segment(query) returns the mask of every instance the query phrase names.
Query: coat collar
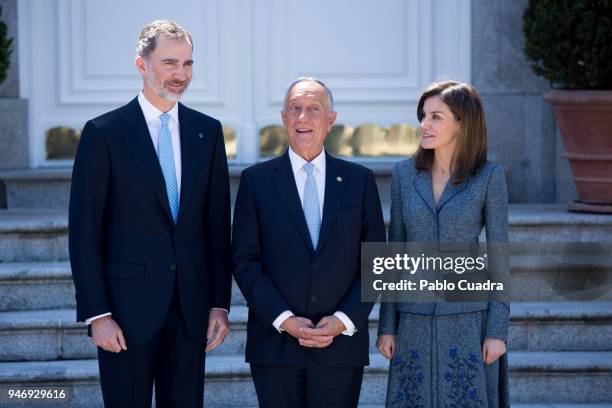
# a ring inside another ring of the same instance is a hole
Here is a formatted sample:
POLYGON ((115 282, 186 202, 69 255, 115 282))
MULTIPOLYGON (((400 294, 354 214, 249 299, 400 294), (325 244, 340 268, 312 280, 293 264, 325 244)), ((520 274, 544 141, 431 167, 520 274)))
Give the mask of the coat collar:
POLYGON ((336 220, 338 212, 341 206, 347 180, 343 176, 343 170, 342 161, 329 155, 326 151, 326 170, 325 193, 323 213, 318 245, 318 251, 322 248, 333 227, 336 220))
POLYGON ((164 210, 168 218, 171 222, 172 218, 162 171, 145 119, 137 98, 135 98, 123 108, 119 114, 124 122, 120 127, 122 136, 127 146, 164 210))
POLYGON ((182 173, 179 211, 177 225, 179 225, 186 216, 188 207, 192 201, 191 196, 193 192, 197 188, 198 178, 200 174, 199 170, 212 156, 213 140, 212 135, 207 135, 199 126, 200 122, 190 109, 186 108, 183 104, 179 103, 178 108, 179 123, 180 129, 182 173), (205 143, 206 151, 205 153, 201 147, 201 143, 205 143))
POLYGON ((305 219, 294 176, 288 152, 288 150, 275 161, 274 174, 274 182, 279 192, 281 198, 288 210, 291 217, 295 223, 301 236, 312 253, 316 250, 313 247, 311 239, 305 219))
POLYGON ((433 197, 432 180, 430 171, 418 170, 415 177, 414 176, 413 183, 414 187, 418 194, 434 215, 438 214, 448 202, 466 187, 467 183, 466 180, 458 185, 455 185, 449 181, 446 185, 443 191, 438 204, 436 205, 433 197))

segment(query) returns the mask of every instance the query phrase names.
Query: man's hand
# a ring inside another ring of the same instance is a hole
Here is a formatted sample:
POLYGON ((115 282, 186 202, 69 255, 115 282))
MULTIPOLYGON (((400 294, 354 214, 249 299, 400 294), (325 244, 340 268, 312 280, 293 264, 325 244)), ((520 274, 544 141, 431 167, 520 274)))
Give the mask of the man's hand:
POLYGON ((283 330, 292 336, 299 339, 303 336, 300 330, 303 327, 309 328, 315 327, 311 320, 303 317, 292 316, 286 319, 280 326, 283 330))
POLYGON ((505 342, 499 339, 491 338, 485 338, 483 345, 483 360, 484 364, 490 364, 496 361, 501 356, 506 353, 506 347, 505 342))
POLYGON ((320 348, 328 347, 332 342, 334 337, 339 335, 346 330, 345 325, 335 316, 327 316, 322 318, 314 328, 304 327, 300 329, 302 334, 300 337, 300 344, 305 347, 320 348))
POLYGON ((209 317, 209 321, 207 333, 207 345, 205 351, 207 352, 211 351, 221 344, 229 331, 228 315, 226 311, 221 309, 211 309, 209 317))
POLYGON ((127 350, 126 342, 122 330, 114 320, 109 316, 105 316, 93 320, 91 324, 92 332, 92 340, 95 345, 107 351, 117 353, 123 350, 127 350))
POLYGON ((390 360, 393 356, 395 349, 395 343, 396 335, 380 335, 377 340, 376 345, 378 350, 385 358, 390 360))

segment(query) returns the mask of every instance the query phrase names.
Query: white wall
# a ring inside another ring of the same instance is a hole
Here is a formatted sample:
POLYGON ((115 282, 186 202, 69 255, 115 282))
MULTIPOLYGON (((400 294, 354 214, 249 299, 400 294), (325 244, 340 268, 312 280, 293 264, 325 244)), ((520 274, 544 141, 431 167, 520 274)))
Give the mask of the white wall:
POLYGON ((239 138, 237 163, 256 162, 258 151, 258 128, 273 123, 280 123, 280 112, 285 87, 298 75, 314 75, 323 80, 334 93, 339 122, 355 126, 366 123, 386 125, 397 123, 416 123, 415 107, 422 88, 439 77, 451 77, 470 81, 470 0, 310 0, 306 2, 287 0, 193 0, 176 2, 170 7, 167 1, 106 0, 102 1, 68 0, 19 0, 20 72, 21 95, 30 100, 31 155, 36 166, 52 165, 44 160, 44 134, 46 129, 56 126, 82 127, 85 120, 126 103, 139 92, 141 84, 133 63, 136 42, 140 29, 151 20, 161 18, 176 20, 190 32, 194 39, 194 79, 183 102, 216 118, 235 129, 239 138))

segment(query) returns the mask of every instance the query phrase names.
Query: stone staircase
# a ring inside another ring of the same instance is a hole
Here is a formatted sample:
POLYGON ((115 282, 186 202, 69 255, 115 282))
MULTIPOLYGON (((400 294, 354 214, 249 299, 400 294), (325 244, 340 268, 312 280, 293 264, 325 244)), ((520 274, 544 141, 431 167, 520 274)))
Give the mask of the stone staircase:
MULTIPOLYGON (((27 401, 7 400, 7 389, 40 388, 65 389, 68 399, 48 403, 54 407, 102 407, 95 350, 85 332, 84 326, 75 322, 74 295, 67 250, 67 219, 64 202, 70 172, 55 170, 32 176, 32 171, 0 175, 7 209, 0 210, 0 392, 0 407, 46 406, 27 401)), ((551 295, 551 285, 563 269, 543 256, 517 256, 511 259, 513 296, 509 345, 512 407, 573 407, 612 407, 612 282, 603 281, 582 300, 551 295)), ((257 402, 248 367, 244 362, 247 310, 241 293, 234 287, 230 319, 232 331, 224 344, 207 356, 205 401, 207 407, 256 407, 257 402)), ((612 217, 567 213, 561 205, 512 205, 510 213, 511 240, 521 242, 601 242, 612 244, 612 217)), ((371 364, 366 369, 361 396, 361 408, 384 407, 388 363, 373 348, 378 314, 376 307, 370 318, 371 364)), ((378 173, 382 196, 388 185, 388 177, 378 173)), ((232 185, 235 192, 238 170, 234 170, 232 185)))

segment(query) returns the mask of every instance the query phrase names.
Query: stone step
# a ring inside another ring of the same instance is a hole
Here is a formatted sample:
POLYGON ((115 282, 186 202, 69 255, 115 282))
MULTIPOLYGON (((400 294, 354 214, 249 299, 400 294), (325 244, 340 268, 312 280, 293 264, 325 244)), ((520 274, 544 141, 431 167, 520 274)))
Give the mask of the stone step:
MULTIPOLYGON (((508 348, 514 351, 612 351, 612 302, 583 302, 579 304, 569 302, 541 303, 516 303, 512 305, 511 321, 508 348)), ((75 311, 71 309, 8 312, 0 312, 0 341, 3 345, 0 349, 0 361, 26 361, 95 358, 96 350, 87 336, 85 326, 75 322, 75 311)), ((223 345, 213 351, 211 355, 240 355, 244 353, 246 341, 246 326, 249 310, 244 306, 233 306, 230 315, 231 330, 223 345)), ((376 353, 375 345, 378 323, 378 304, 370 314, 370 352, 376 353)))
MULTIPOLYGON (((70 308, 75 308, 75 293, 69 261, 60 261, 58 262, 42 262, 0 263, 0 312, 7 311, 70 308)), ((234 281, 232 288, 232 305, 238 305, 247 304, 234 281)))
POLYGON ((601 214, 574 213, 568 212, 566 204, 509 204, 510 242, 541 243, 564 243, 587 242, 612 243, 612 216, 601 214))
MULTIPOLYGON (((509 356, 511 401, 527 407, 534 403, 540 407, 553 406, 558 402, 568 407, 577 406, 585 407, 584 403, 602 404, 612 400, 612 352, 511 352, 509 356)), ((0 388, 4 390, 26 387, 64 389, 67 397, 65 407, 101 406, 98 369, 96 359, 41 362, 20 362, 0 363, 0 388)), ((219 407, 256 406, 257 402, 248 367, 241 356, 208 356, 206 367, 206 385, 205 398, 207 407, 219 407)), ((361 404, 374 406, 383 404, 385 399, 388 364, 381 356, 374 354, 370 356, 371 364, 366 368, 360 399, 361 404)), ((21 406, 16 404, 3 406, 21 406)))
POLYGON ((601 404, 593 403, 595 404, 585 403, 524 403, 520 403, 518 404, 512 404, 512 408, 612 408, 612 403, 605 403, 601 404))
MULTIPOLYGON (((68 398, 65 407, 95 407, 102 406, 97 361, 93 359, 87 360, 72 360, 45 362, 0 363, 0 389, 7 389, 13 387, 50 387, 64 389, 68 398)), ((234 407, 257 406, 257 401, 248 365, 242 356, 215 356, 209 355, 206 362, 206 374, 205 407, 234 407)), ((362 389, 368 394, 362 395, 361 401, 366 404, 381 403, 379 395, 384 395, 386 388, 386 374, 388 364, 381 358, 375 357, 372 366, 367 368, 367 374, 362 389)))
POLYGON ((513 302, 511 306, 509 337, 508 342, 510 350, 553 351, 612 351, 612 302, 513 302))
MULTIPOLYGON (((513 301, 559 301, 612 300, 612 256, 581 256, 574 253, 568 254, 557 253, 553 255, 543 254, 512 255, 510 259, 511 265, 511 292, 513 301)), ((609 250, 608 254, 612 254, 612 247, 608 245, 609 250)), ((555 251, 559 251, 563 248, 555 248, 555 251)))
MULTIPOLYGON (((68 208, 72 168, 59 168, 57 169, 35 169, 0 171, 0 189, 4 188, 4 191, 0 191, 0 196, 6 197, 6 207, 10 209, 55 209, 64 210, 68 208)), ((369 166, 374 172, 383 206, 387 207, 390 199, 390 175, 393 164, 378 164, 369 166)), ((232 202, 234 202, 238 187, 241 173, 246 166, 242 165, 229 165, 230 181, 230 194, 232 202)))
POLYGON ((68 225, 66 212, 33 210, 0 210, 0 262, 30 262, 68 260, 68 225))
POLYGON ((75 292, 69 262, 35 262, 33 263, 0 263, 0 311, 9 311, 66 308, 75 307, 75 292))
POLYGON ((19 208, 34 209, 57 209, 66 210, 68 206, 70 190, 70 185, 72 169, 65 168, 63 169, 33 169, 4 171, 0 172, 0 184, 4 188, 2 193, 6 198, 6 204, 7 208, 15 209, 19 208))
MULTIPOLYGON (((16 209, 0 210, 0 262, 22 262, 68 260, 67 241, 67 214, 65 210, 16 209)), ((523 242, 536 244, 543 243, 588 242, 612 243, 612 217, 603 215, 568 213, 563 206, 555 205, 512 204, 509 209, 510 239, 514 242, 523 242)), ((388 207, 384 208, 387 221, 388 219, 388 207)))
POLYGON ((517 351, 509 353, 510 380, 510 398, 512 403, 609 403, 612 399, 612 352, 550 352, 517 351))
MULTIPOLYGON (((0 171, 0 184, 4 189, 3 193, 6 198, 6 208, 13 209, 49 209, 64 210, 68 209, 72 168, 57 168, 55 169, 33 169, 0 171)), ((232 199, 234 199, 240 173, 243 167, 237 167, 232 169, 231 177, 232 199)))
MULTIPOLYGON (((612 403, 608 404, 600 404, 580 403, 576 404, 570 403, 541 403, 543 404, 535 403, 519 403, 517 404, 512 404, 512 408, 612 408, 612 403)), ((385 408, 385 404, 360 404, 358 408, 385 408)))
MULTIPOLYGON (((520 403, 518 404, 512 404, 512 408, 612 408, 612 404, 591 404, 587 403, 583 404, 561 403, 550 403, 536 404, 528 403, 524 404, 520 403)), ((385 404, 360 404, 358 408, 385 408, 385 404)))
MULTIPOLYGON (((75 307, 74 290, 69 261, 59 261, 57 262, 0 262, 0 311, 9 311, 66 308, 75 307)), ((605 277, 594 284, 591 271, 581 275, 579 271, 565 271, 558 264, 547 262, 545 258, 536 256, 528 257, 512 256, 511 261, 512 268, 511 275, 512 301, 570 301, 579 300, 612 301, 612 273, 608 271, 605 277), (574 286, 587 288, 579 291, 560 292, 555 288, 567 286, 567 282, 574 286)), ((232 288, 232 305, 245 305, 246 302, 235 282, 232 288)))
MULTIPOLYGON (((58 169, 36 169, 0 171, 0 185, 4 184, 4 192, 6 199, 7 208, 41 208, 68 209, 72 168, 60 168, 58 169)), ((390 199, 390 175, 393 164, 380 164, 369 166, 374 172, 383 204, 390 199)), ((229 165, 230 181, 230 194, 233 203, 237 191, 241 172, 247 166, 241 165, 229 165)))

